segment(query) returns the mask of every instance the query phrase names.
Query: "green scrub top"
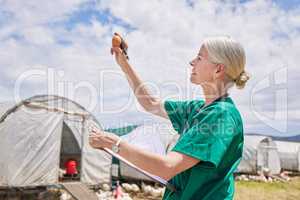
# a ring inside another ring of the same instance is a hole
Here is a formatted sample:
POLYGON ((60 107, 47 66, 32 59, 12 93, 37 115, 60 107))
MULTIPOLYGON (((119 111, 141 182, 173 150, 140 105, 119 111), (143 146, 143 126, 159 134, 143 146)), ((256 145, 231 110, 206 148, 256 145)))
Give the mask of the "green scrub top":
POLYGON ((234 191, 234 180, 233 173, 236 169, 242 157, 243 143, 243 123, 239 112, 230 97, 226 97, 217 100, 208 106, 204 107, 205 102, 201 100, 181 101, 165 101, 164 106, 175 130, 180 134, 180 138, 172 150, 200 160, 198 164, 178 174, 169 180, 170 184, 174 185, 177 191, 173 192, 167 189, 164 194, 163 199, 168 200, 222 200, 233 199, 234 191))

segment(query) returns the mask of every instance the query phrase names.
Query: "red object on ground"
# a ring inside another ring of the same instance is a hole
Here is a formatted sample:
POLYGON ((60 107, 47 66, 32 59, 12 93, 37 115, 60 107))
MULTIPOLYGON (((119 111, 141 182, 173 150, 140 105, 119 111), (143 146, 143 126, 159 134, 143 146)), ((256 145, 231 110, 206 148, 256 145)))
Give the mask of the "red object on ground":
POLYGON ((77 162, 74 160, 69 160, 65 163, 66 173, 68 175, 73 175, 78 173, 77 168, 77 162))
POLYGON ((118 185, 114 191, 113 193, 114 199, 119 200, 121 200, 123 195, 122 193, 122 189, 120 185, 118 185))

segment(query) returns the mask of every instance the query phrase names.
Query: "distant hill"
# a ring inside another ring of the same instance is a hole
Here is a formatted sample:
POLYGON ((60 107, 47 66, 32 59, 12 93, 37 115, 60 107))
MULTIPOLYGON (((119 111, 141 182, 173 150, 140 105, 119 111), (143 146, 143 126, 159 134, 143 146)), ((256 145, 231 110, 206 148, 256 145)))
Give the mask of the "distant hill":
POLYGON ((296 136, 283 137, 279 137, 273 136, 272 138, 275 140, 289 141, 294 142, 300 142, 300 135, 296 135, 296 136))
POLYGON ((127 134, 138 127, 140 125, 132 125, 128 126, 119 128, 115 128, 107 129, 105 131, 114 133, 119 136, 122 136, 127 134))
POLYGON ((261 134, 255 133, 247 133, 244 135, 258 135, 271 137, 274 140, 287 141, 294 142, 300 142, 300 135, 290 136, 273 136, 261 134))

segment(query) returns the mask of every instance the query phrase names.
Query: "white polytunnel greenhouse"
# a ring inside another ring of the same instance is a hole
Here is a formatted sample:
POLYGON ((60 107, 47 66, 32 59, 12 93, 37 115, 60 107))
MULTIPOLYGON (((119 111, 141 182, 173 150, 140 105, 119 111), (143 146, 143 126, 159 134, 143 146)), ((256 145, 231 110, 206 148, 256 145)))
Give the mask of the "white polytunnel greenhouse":
POLYGON ((90 185, 107 182, 111 182, 111 156, 103 151, 96 150, 90 147, 88 143, 88 130, 91 125, 101 129, 101 125, 97 121, 94 116, 77 103, 68 99, 57 96, 39 95, 41 96, 35 96, 17 103, 10 102, 0 103, 0 168, 0 186, 16 187, 37 186, 56 184, 61 180, 60 173, 68 159, 73 159, 77 161, 78 165, 78 181, 90 185))
POLYGON ((271 138, 266 136, 250 135, 245 135, 244 138, 244 143, 243 156, 240 164, 238 168, 237 172, 242 173, 246 173, 255 174, 260 171, 264 169, 264 168, 269 170, 271 174, 279 174, 281 171, 281 165, 278 151, 276 145, 276 144, 271 138))
POLYGON ((300 170, 300 144, 299 142, 281 141, 275 141, 279 154, 279 155, 281 162, 281 166, 283 170, 286 170, 299 172, 300 170))
MULTIPOLYGON (((88 142, 89 131, 93 126, 102 129, 101 125, 93 115, 77 103, 66 98, 52 95, 40 95, 29 98, 18 103, 10 102, 0 103, 0 168, 0 187, 13 187, 44 186, 58 184, 65 180, 61 173, 65 167, 66 161, 72 159, 76 161, 78 165, 78 176, 76 180, 88 185, 94 185, 106 183, 110 183, 112 179, 112 156, 103 151, 91 148, 88 142)), ((155 124, 143 125, 134 129, 122 136, 124 140, 135 145, 153 152, 164 154, 174 145, 178 137, 170 124, 164 122, 155 124)), ((120 162, 120 176, 136 179, 149 179, 140 173, 131 169, 124 164, 120 162)))

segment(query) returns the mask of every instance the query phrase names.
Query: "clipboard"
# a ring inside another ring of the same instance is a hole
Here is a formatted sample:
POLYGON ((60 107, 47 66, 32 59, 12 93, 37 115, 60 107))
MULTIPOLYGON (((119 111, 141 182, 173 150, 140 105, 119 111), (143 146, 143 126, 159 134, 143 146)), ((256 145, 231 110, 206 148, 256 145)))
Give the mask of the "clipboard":
MULTIPOLYGON (((113 152, 113 151, 107 148, 100 148, 103 150, 114 157, 126 164, 128 166, 136 170, 152 180, 163 185, 168 189, 173 192, 176 192, 176 188, 166 180, 161 178, 146 171, 140 168, 135 165, 118 154, 113 152)), ((93 129, 98 130, 96 129, 101 130, 98 125, 92 123, 88 125, 88 132, 92 132, 93 129)))
POLYGON ((159 183, 163 185, 171 191, 174 192, 176 192, 176 188, 174 186, 164 179, 161 178, 155 175, 151 174, 148 172, 138 167, 124 158, 120 156, 121 155, 115 153, 111 150, 107 148, 102 148, 103 150, 111 155, 124 163, 129 166, 146 176, 152 180, 159 183))

